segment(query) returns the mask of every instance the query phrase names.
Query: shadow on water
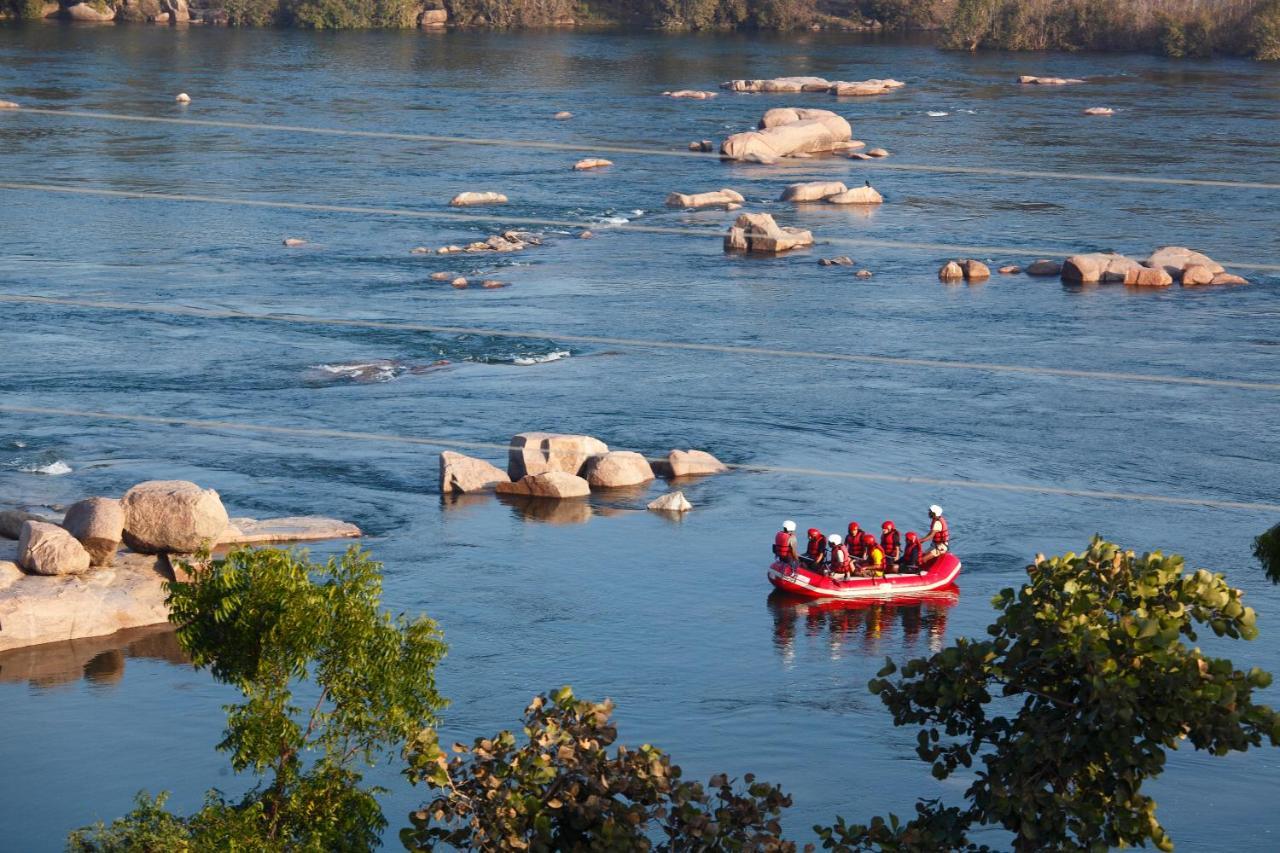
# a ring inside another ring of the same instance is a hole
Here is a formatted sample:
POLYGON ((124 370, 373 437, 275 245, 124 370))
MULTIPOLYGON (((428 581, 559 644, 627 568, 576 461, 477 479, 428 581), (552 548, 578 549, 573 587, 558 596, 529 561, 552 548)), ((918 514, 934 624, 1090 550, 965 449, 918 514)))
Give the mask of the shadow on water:
POLYGON ((190 662, 179 646, 173 628, 166 624, 123 630, 107 636, 43 644, 0 652, 0 682, 26 682, 33 688, 44 689, 71 684, 83 678, 92 685, 103 687, 116 684, 123 679, 126 658, 143 658, 163 661, 176 665, 185 665, 190 662))
POLYGON ((945 589, 886 600, 841 601, 832 599, 812 600, 775 591, 766 599, 773 618, 774 646, 785 661, 795 658, 797 637, 826 638, 831 656, 837 657, 846 652, 881 654, 886 643, 903 652, 924 654, 939 651, 944 645, 949 609, 959 601, 959 589, 954 586, 945 589))

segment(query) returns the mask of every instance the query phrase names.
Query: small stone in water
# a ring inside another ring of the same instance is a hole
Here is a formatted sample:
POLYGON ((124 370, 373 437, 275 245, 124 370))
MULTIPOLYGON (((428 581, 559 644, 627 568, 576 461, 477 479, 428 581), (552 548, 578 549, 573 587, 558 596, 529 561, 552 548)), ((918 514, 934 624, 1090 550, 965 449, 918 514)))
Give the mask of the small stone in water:
POLYGON ((464 277, 458 277, 453 279, 451 283, 454 288, 460 289, 467 288, 469 284, 468 280, 464 277))

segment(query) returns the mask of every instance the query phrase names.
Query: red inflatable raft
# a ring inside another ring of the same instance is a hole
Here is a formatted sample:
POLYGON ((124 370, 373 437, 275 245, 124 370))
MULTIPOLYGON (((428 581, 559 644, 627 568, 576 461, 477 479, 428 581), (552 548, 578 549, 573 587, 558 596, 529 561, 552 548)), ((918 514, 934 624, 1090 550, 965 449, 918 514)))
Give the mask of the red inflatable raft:
POLYGON ((812 599, 844 599, 883 598, 916 594, 945 588, 954 584, 961 570, 961 562, 954 554, 946 553, 930 562, 926 570, 918 573, 890 574, 877 578, 863 577, 846 580, 835 580, 823 574, 804 567, 794 568, 780 562, 773 563, 768 572, 768 579, 773 586, 788 593, 812 599))

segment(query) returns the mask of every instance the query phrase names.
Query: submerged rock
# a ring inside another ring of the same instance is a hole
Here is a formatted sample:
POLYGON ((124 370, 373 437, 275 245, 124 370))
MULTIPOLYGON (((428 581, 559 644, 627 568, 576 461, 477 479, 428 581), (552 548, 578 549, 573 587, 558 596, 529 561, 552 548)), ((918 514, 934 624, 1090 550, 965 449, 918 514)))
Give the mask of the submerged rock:
POLYGON ((474 458, 452 451, 445 451, 439 454, 440 476, 440 490, 442 494, 475 492, 487 489, 498 483, 511 482, 507 473, 486 461, 474 458))
POLYGON ((1083 110, 1083 114, 1093 116, 1110 116, 1114 115, 1114 109, 1107 107, 1091 107, 1083 110))
POLYGON ((62 525, 73 537, 81 543, 90 555, 92 566, 110 565, 120 547, 123 538, 124 514, 120 500, 103 497, 91 497, 71 505, 67 510, 62 525))
POLYGON ((697 140, 689 142, 688 146, 688 150, 698 152, 710 152, 714 150, 714 143, 710 140, 697 140))
POLYGON ((823 266, 852 266, 856 263, 851 257, 842 255, 831 258, 823 258, 819 259, 819 264, 823 266))
POLYGON ((1025 270, 1028 275, 1033 276, 1059 276, 1062 271, 1062 264, 1056 261, 1045 259, 1041 259, 1033 262, 1025 270))
POLYGON ((215 545, 221 546, 343 539, 361 537, 363 532, 355 525, 340 520, 317 516, 293 516, 259 520, 251 518, 232 518, 215 545))
POLYGON ((1005 275, 1013 275, 1021 273, 1022 271, 1021 267, 1014 265, 1007 265, 999 268, 998 273, 1005 275))
POLYGON ((654 474, 649 462, 641 454, 630 451, 612 451, 589 458, 584 468, 584 477, 593 488, 612 488, 638 485, 654 479, 654 474))
POLYGON ((465 191, 454 196, 449 203, 453 206, 470 206, 492 204, 504 204, 508 202, 508 197, 502 193, 490 191, 465 191))
POLYGON ((744 202, 743 196, 732 189, 723 188, 719 190, 692 194, 673 192, 666 197, 665 204, 670 207, 685 208, 726 207, 744 202))
POLYGON ((568 111, 561 111, 554 114, 553 117, 556 120, 567 120, 573 118, 574 114, 568 111))
POLYGON ((78 540, 62 527, 46 522, 29 520, 23 523, 19 536, 17 562, 23 569, 38 575, 60 575, 84 572, 90 568, 91 558, 89 553, 78 540))
POLYGON ((590 487, 586 479, 561 471, 547 471, 542 473, 528 475, 515 482, 500 482, 495 485, 495 491, 500 494, 521 495, 532 497, 558 499, 584 497, 590 495, 590 487))
POLYGON ((692 505, 681 491, 675 491, 661 496, 648 504, 647 509, 654 511, 679 513, 688 511, 692 509, 692 505))
POLYGON ((1214 275, 1209 284, 1214 285, 1247 285, 1249 281, 1239 275, 1223 272, 1214 275))
POLYGON ((716 97, 718 93, 712 91, 692 90, 678 90, 676 91, 664 91, 661 95, 672 98, 704 100, 716 97))
POLYGON ((866 152, 869 157, 878 159, 888 157, 889 153, 886 149, 878 147, 870 149, 866 152))
POLYGON ((211 489, 203 489, 190 481, 148 481, 136 485, 127 491, 121 501, 124 514, 123 539, 130 548, 141 553, 193 553, 218 541, 228 524, 228 516, 217 492, 211 489))
POLYGON ((540 432, 527 432, 513 436, 509 445, 507 473, 512 481, 516 481, 528 475, 552 471, 557 471, 579 475, 590 457, 610 452, 608 446, 602 441, 591 436, 540 432))
POLYGON ((1028 75, 1023 75, 1019 77, 1018 83, 1026 85, 1062 85, 1084 83, 1084 79, 1072 78, 1050 77, 1043 77, 1028 75))
POLYGON ((655 472, 667 478, 675 478, 716 474, 728 471, 728 466, 706 451, 691 449, 687 450, 673 449, 668 455, 666 461, 653 463, 655 472))
POLYGON ((883 203, 883 196, 871 186, 867 185, 862 187, 857 187, 829 196, 825 199, 827 203, 846 205, 852 204, 861 205, 873 205, 883 203))
POLYGON ((17 540, 21 534, 22 525, 27 521, 46 521, 50 520, 39 515, 19 510, 0 510, 0 537, 13 540, 17 540))
POLYGON ((175 102, 182 104, 187 104, 191 103, 191 98, 188 94, 184 93, 180 93, 175 96, 175 102))
POLYGON ((20 108, 19 104, 15 102, 4 100, 0 100, 0 110, 15 110, 20 108))
POLYGON ((306 245, 307 241, 301 238, 287 237, 282 242, 285 247, 300 247, 306 245))
POLYGON ((842 181, 814 181, 789 184, 779 197, 779 201, 802 202, 815 202, 846 192, 848 188, 842 181))
POLYGON ((601 158, 585 158, 576 162, 573 168, 578 171, 584 171, 608 167, 613 165, 612 161, 601 158))
POLYGON ((798 228, 778 226, 770 214, 740 214, 724 239, 724 247, 726 251, 736 250, 760 253, 778 253, 813 244, 812 232, 798 228))

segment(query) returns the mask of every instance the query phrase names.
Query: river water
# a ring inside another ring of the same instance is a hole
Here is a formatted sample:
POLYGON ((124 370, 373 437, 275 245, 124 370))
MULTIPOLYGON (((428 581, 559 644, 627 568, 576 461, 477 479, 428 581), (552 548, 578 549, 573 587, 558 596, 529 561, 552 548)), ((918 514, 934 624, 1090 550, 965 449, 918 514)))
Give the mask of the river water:
MULTIPOLYGON (((893 151, 892 163, 1280 183, 1280 68, 1241 61, 1173 62, 1136 55, 952 55, 915 41, 811 34, 791 38, 569 33, 323 33, 41 26, 0 30, 0 97, 40 108, 581 145, 580 152, 0 112, 0 174, 6 182, 441 212, 461 189, 502 190, 512 202, 479 222, 0 189, 0 293, 545 333, 532 339, 197 317, 58 305, 4 304, 0 354, 2 404, 498 443, 525 429, 583 432, 646 454, 699 446, 732 463, 1274 504, 1280 468, 1280 403, 1274 390, 678 350, 555 340, 556 333, 1276 383, 1280 380, 1278 276, 1248 268, 1249 288, 1144 292, 996 275, 985 286, 940 286, 934 272, 955 251, 870 244, 821 246, 774 260, 725 256, 718 240, 731 215, 665 210, 665 194, 734 187, 781 222, 813 228, 816 238, 1026 248, 980 254, 994 266, 1108 247, 1141 256, 1160 243, 1193 245, 1226 262, 1277 264, 1276 190, 897 171, 837 158, 772 167, 723 165, 714 157, 611 153, 612 169, 580 174, 569 167, 595 145, 670 149, 751 126, 768 106, 834 107, 852 120, 856 137, 893 151), (706 102, 666 100, 663 89, 710 88, 731 77, 786 74, 905 80, 895 95, 840 103, 826 95, 724 95, 706 102), (479 240, 525 218, 589 224, 592 241, 544 227, 545 245, 504 257, 412 255, 411 248, 479 240), (773 202, 785 182, 816 178, 874 182, 887 202, 871 214, 773 202), (436 270, 505 280, 510 288, 458 290, 428 277, 436 270), (1089 84, 1059 89, 1014 86, 1017 73, 1088 77, 1089 84), (815 260, 851 253, 872 279, 815 260), (626 231, 620 220, 706 234, 626 231), (1095 104, 1115 107, 1114 118, 1082 117, 1095 104)), ((0 412, 0 504, 59 505, 152 478, 187 478, 219 490, 233 515, 328 514, 357 522, 386 568, 386 604, 439 619, 451 647, 440 673, 447 739, 469 739, 513 724, 532 693, 571 682, 581 695, 616 699, 623 740, 661 744, 694 776, 752 771, 795 795, 785 827, 802 840, 814 822, 910 809, 917 795, 958 799, 967 779, 936 783, 865 685, 887 656, 901 660, 987 626, 992 594, 1017 581, 1031 554, 1081 548, 1096 531, 1140 549, 1160 547, 1227 573, 1261 612, 1262 639, 1230 650, 1239 662, 1279 670, 1280 595, 1261 579, 1248 540, 1278 519, 1267 510, 818 476, 794 471, 735 472, 684 487, 696 509, 680 522, 642 511, 661 484, 551 511, 480 498, 442 502, 432 446, 0 412), (920 604, 825 611, 771 601, 763 575, 772 533, 784 516, 832 530, 852 519, 921 529, 929 502, 945 506, 965 568, 958 596, 920 604)), ((137 789, 171 790, 176 808, 196 808, 206 788, 244 789, 215 750, 229 692, 182 664, 170 641, 149 633, 0 660, 0 850, 57 850, 68 828, 124 813, 137 789)), ((1153 791, 1180 850, 1275 849, 1280 817, 1269 801, 1280 780, 1280 751, 1216 758, 1178 753, 1153 791)), ((420 797, 380 769, 393 830, 420 797)))

